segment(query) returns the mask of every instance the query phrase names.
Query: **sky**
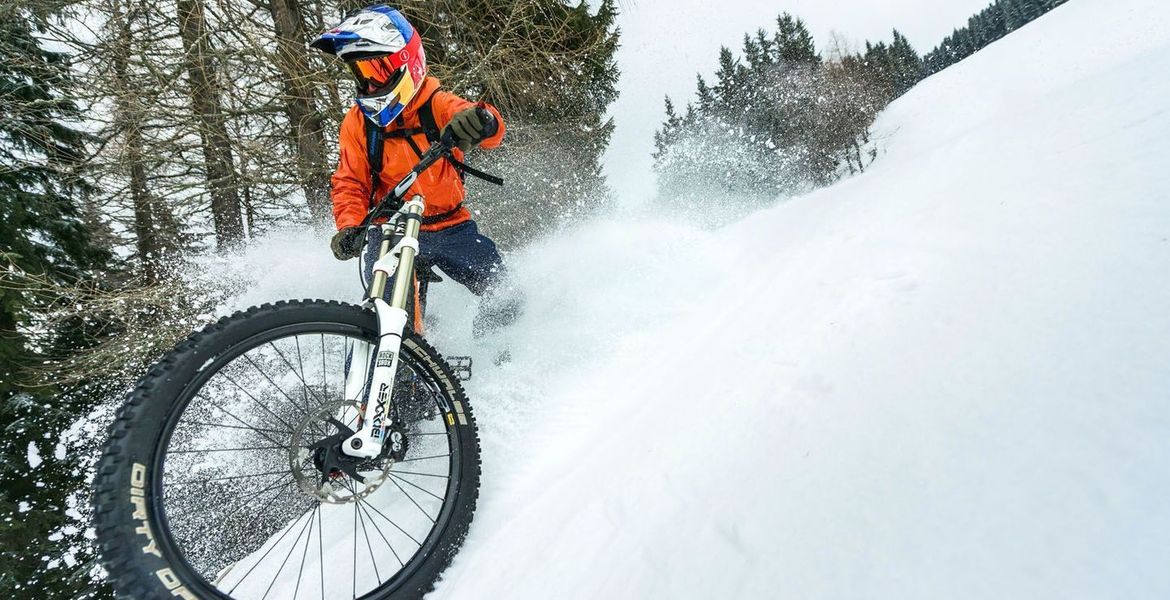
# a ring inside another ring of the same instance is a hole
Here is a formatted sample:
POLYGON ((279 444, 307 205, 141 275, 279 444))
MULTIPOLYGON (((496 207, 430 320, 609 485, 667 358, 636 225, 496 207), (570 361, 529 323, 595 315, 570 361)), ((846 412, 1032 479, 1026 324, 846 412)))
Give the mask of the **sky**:
POLYGON ((653 134, 664 118, 663 99, 668 94, 681 106, 686 104, 694 93, 696 73, 709 77, 716 69, 719 46, 726 45, 738 51, 743 35, 763 27, 771 32, 775 17, 787 11, 805 20, 821 48, 834 32, 860 46, 866 38, 873 41, 889 39, 893 27, 904 33, 919 52, 926 52, 976 12, 988 5, 990 0, 787 0, 779 3, 747 0, 621 0, 620 9, 621 47, 616 58, 621 72, 618 100, 610 108, 616 127, 604 160, 610 184, 624 205, 634 204, 654 194, 654 180, 651 175, 653 134))

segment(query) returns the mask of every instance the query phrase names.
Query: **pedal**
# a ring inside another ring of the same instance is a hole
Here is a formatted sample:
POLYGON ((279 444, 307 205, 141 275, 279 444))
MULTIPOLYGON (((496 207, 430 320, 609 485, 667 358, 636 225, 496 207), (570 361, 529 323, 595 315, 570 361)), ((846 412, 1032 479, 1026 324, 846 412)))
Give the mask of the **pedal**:
POLYGON ((469 381, 472 377, 472 356, 449 356, 447 359, 456 377, 461 381, 469 381))

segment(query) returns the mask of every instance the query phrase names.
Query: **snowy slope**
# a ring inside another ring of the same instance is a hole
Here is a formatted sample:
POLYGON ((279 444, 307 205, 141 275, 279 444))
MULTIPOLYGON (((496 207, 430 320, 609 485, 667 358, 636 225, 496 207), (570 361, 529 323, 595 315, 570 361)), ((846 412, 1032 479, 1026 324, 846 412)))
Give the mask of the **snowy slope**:
POLYGON ((435 596, 439 598, 915 598, 1170 598, 1170 416, 1170 175, 1165 158, 1170 150, 1170 6, 1160 0, 1077 0, 920 86, 890 108, 877 125, 888 151, 868 174, 713 232, 645 217, 586 224, 517 258, 514 269, 531 307, 513 335, 515 362, 504 371, 478 373, 472 393, 485 428, 485 492, 470 539, 435 596))
MULTIPOLYGON (((921 85, 890 107, 876 126, 887 152, 867 174, 716 230, 657 214, 632 213, 581 224, 510 258, 513 277, 528 299, 528 311, 510 332, 513 362, 501 368, 486 366, 497 340, 470 340, 471 296, 445 284, 433 291, 436 342, 444 352, 481 357, 469 389, 484 441, 484 488, 471 536, 433 598, 1167 598, 1170 590, 1170 415, 1170 172, 1165 168, 1170 132, 1170 7, 1161 0, 1076 0, 921 85)), ((219 279, 257 272, 265 278, 237 299, 239 307, 286 297, 359 298, 352 265, 338 266, 324 249, 327 233, 284 232, 212 271, 219 279)))
POLYGON ((617 125, 606 151, 605 168, 611 182, 618 184, 624 204, 639 205, 655 195, 654 178, 644 176, 652 169, 653 133, 665 119, 663 97, 670 96, 680 107, 693 98, 696 72, 712 81, 721 45, 739 50, 744 33, 773 28, 778 13, 789 12, 805 21, 821 50, 829 48, 834 35, 858 50, 862 40, 890 40, 892 29, 898 28, 920 52, 928 51, 968 17, 986 7, 988 0, 902 0, 875 2, 871 0, 786 0, 781 3, 747 0, 625 0, 620 3, 621 43, 616 57, 621 71, 618 87, 620 95, 609 110, 617 125))

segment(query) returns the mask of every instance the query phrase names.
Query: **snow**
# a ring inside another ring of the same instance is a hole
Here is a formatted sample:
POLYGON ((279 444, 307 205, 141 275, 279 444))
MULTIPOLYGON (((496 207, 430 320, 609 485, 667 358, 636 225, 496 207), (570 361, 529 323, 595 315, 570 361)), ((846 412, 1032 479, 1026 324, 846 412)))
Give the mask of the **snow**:
POLYGON ((775 19, 784 11, 804 19, 820 49, 826 48, 835 34, 859 49, 865 40, 889 42, 894 27, 904 34, 921 54, 930 50, 955 28, 965 24, 970 16, 986 7, 989 0, 908 0, 873 2, 854 0, 826 2, 818 0, 788 0, 780 4, 755 0, 633 0, 621 3, 618 24, 622 32, 617 59, 621 72, 618 87, 620 96, 611 108, 616 127, 606 153, 605 168, 611 182, 619 183, 623 202, 636 206, 655 196, 654 179, 647 176, 652 167, 653 133, 665 119, 663 100, 668 94, 680 109, 694 99, 696 73, 701 74, 710 82, 716 70, 719 48, 726 45, 739 54, 744 33, 753 33, 758 29, 774 30, 775 19))
POLYGON ((36 469, 44 462, 35 443, 30 441, 27 448, 27 459, 30 469, 36 469))
MULTIPOLYGON (((1077 0, 923 83, 888 108, 875 127, 886 151, 866 174, 715 229, 626 203, 626 212, 579 224, 508 257, 515 285, 527 296, 527 311, 504 340, 472 341, 469 331, 474 299, 448 283, 431 290, 434 340, 445 354, 476 354, 477 371, 468 388, 483 436, 483 490, 469 538, 432 598, 1170 598, 1170 468, 1170 368, 1170 177, 1164 158, 1170 150, 1170 7, 1158 0, 1077 0), (500 368, 482 359, 506 341, 514 359, 500 368)), ((240 287, 239 307, 285 297, 359 298, 356 269, 335 264, 326 252, 328 231, 285 230, 207 271, 240 287)), ((774 15, 775 7, 762 7, 747 26, 732 9, 716 28, 750 29, 774 15)), ((612 173, 622 190, 637 191, 648 177, 612 173)), ((628 58, 648 38, 626 38, 628 58)), ((964 18, 985 2, 959 9, 964 18)))
POLYGON ((1170 179, 1163 160, 1169 147, 1170 6, 1151 0, 1078 0, 928 81, 889 108, 877 125, 887 149, 870 173, 711 232, 653 217, 589 223, 516 257, 514 272, 530 298, 530 309, 514 332, 514 363, 499 373, 478 373, 471 392, 485 430, 485 489, 473 531, 435 598, 972 597, 1157 598, 1170 596, 1169 422, 1170 350, 1170 179))

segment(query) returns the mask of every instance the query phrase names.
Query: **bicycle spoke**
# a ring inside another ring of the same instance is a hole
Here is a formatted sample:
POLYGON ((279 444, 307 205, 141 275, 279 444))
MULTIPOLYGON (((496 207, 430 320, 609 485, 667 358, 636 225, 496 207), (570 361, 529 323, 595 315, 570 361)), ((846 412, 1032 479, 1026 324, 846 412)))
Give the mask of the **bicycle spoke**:
MULTIPOLYGON (((397 480, 398 478, 392 476, 390 480, 431 522, 436 523, 435 519, 430 516, 407 491, 398 484, 397 480)), ((401 480, 405 483, 407 483, 421 490, 442 501, 442 499, 426 490, 406 480, 401 480)))
MULTIPOLYGON (((290 435, 292 434, 292 430, 271 429, 248 426, 227 425, 223 424, 192 421, 187 424, 217 428, 239 429, 255 431, 258 433, 264 432, 279 433, 290 435)), ((217 405, 211 404, 217 408, 219 408, 217 405)))
POLYGON ((216 452, 244 451, 257 450, 265 450, 278 449, 287 450, 288 446, 259 446, 247 447, 227 448, 205 449, 181 450, 175 450, 169 451, 169 454, 188 454, 200 452, 205 452, 209 453, 216 452))
MULTIPOLYGON (((241 419, 217 403, 197 393, 196 397, 204 399, 213 407, 223 412, 232 418, 246 426, 245 428, 256 432, 266 439, 276 444, 281 443, 264 432, 265 430, 259 429, 252 426, 247 422, 241 419)), ((291 436, 292 431, 290 428, 286 433, 291 436)), ((253 401, 259 402, 253 398, 253 401)))
POLYGON ((267 372, 262 369, 246 354, 240 355, 255 368, 262 376, 296 408, 304 413, 307 417, 309 412, 296 405, 295 401, 278 385, 268 376, 267 372))
POLYGON ((351 579, 352 583, 352 595, 351 600, 356 600, 356 584, 357 578, 356 574, 357 538, 356 534, 357 526, 357 520, 358 512, 356 503, 353 503, 354 507, 353 546, 353 567, 351 579))
MULTIPOLYGON (((308 409, 308 396, 310 387, 303 375, 303 364, 301 364, 301 373, 294 369, 291 363, 277 347, 271 342, 268 343, 276 352, 289 368, 292 373, 298 377, 304 387, 303 389, 306 412, 308 409)), ((313 391, 313 395, 322 405, 327 403, 327 400, 321 398, 313 391)), ((298 362, 300 362, 299 345, 299 340, 297 344, 298 350, 298 362)))
MULTIPOLYGON (((287 535, 291 531, 293 527, 291 526, 286 528, 284 532, 272 544, 269 548, 237 582, 228 592, 229 594, 235 591, 243 582, 268 555, 287 535)), ((301 517, 297 517, 299 518, 291 525, 295 526, 297 522, 299 522, 301 517)))
MULTIPOLYGON (((280 493, 279 486, 286 485, 290 482, 281 478, 267 487, 251 494, 245 498, 243 503, 242 503, 226 515, 219 517, 220 522, 226 522, 229 517, 233 516, 246 506, 248 506, 248 502, 261 494, 277 489, 277 493, 270 496, 267 498, 274 498, 280 493)), ((250 519, 249 524, 259 516, 259 511, 250 519)), ((261 512, 266 508, 267 502, 261 503, 261 512)))
POLYGON ((319 565, 321 593, 322 600, 325 600, 325 585, 324 581, 325 565, 323 557, 323 547, 322 524, 323 515, 320 514, 321 510, 321 504, 319 503, 317 507, 318 516, 317 525, 318 527, 319 565))
MULTIPOLYGON (((301 376, 300 378, 303 383, 305 380, 305 372, 303 359, 299 341, 299 335, 294 335, 294 342, 297 352, 297 358, 299 369, 301 376)), ((306 386, 308 385, 306 382, 306 386)))
MULTIPOLYGON (((401 559, 391 543, 389 541, 373 519, 372 515, 369 514, 369 509, 363 505, 361 509, 368 519, 370 523, 378 534, 383 540, 394 556, 402 568, 405 564, 401 559)), ((359 506, 362 504, 360 501, 359 506)))
POLYGON ((380 585, 382 582, 377 566, 377 560, 373 553, 372 546, 369 539, 364 517, 359 503, 355 502, 354 505, 357 510, 357 514, 361 523, 363 536, 364 537, 378 584, 380 585))
POLYGON ((328 385, 326 363, 326 354, 324 338, 324 333, 320 334, 322 367, 322 376, 323 388, 328 396, 328 385))
MULTIPOLYGON (((450 458, 451 454, 447 454, 430 456, 413 458, 409 458, 395 461, 396 464, 415 461, 427 460, 439 458, 450 458)), ((398 472, 403 472, 401 471, 395 471, 398 472)))
MULTIPOLYGON (((409 471, 393 470, 395 469, 391 468, 390 472, 397 474, 403 474, 421 476, 432 477, 436 478, 449 479, 449 475, 440 475, 434 474, 420 473, 409 471)), ((405 462, 404 460, 399 462, 405 462)))
POLYGON ((386 516, 368 501, 364 500, 360 500, 359 502, 364 504, 367 511, 371 510, 380 516, 403 534, 410 538, 412 542, 421 547, 422 544, 409 533, 392 520, 386 516))
MULTIPOLYGON (((288 562, 300 541, 302 535, 311 528, 314 513, 310 512, 310 519, 306 523, 297 536, 269 585, 261 599, 265 600, 288 562)), ((309 541, 306 538, 306 548, 309 541)), ((299 577, 298 584, 299 586, 299 577)))
POLYGON ((288 472, 288 469, 281 469, 281 470, 262 473, 251 474, 230 476, 199 480, 191 480, 167 483, 171 486, 180 485, 184 485, 196 483, 207 483, 215 481, 220 481, 240 479, 255 477, 259 477, 288 472))
POLYGON ((272 348, 285 364, 289 368, 289 372, 293 373, 302 383, 302 394, 304 402, 303 407, 306 412, 311 411, 308 396, 308 385, 302 374, 297 371, 291 364, 290 362, 275 345, 273 341, 269 341, 268 346, 272 348))
POLYGON ((295 430, 295 428, 273 412, 265 403, 261 402, 257 399, 229 375, 225 372, 220 371, 224 377, 232 383, 259 406, 279 421, 290 430, 295 430))
MULTIPOLYGON (((310 526, 304 549, 302 555, 292 600, 296 600, 301 582, 303 577, 305 563, 312 536, 312 525, 313 521, 318 515, 319 501, 314 509, 309 522, 310 526)), ((321 568, 323 569, 323 564, 321 568)))

